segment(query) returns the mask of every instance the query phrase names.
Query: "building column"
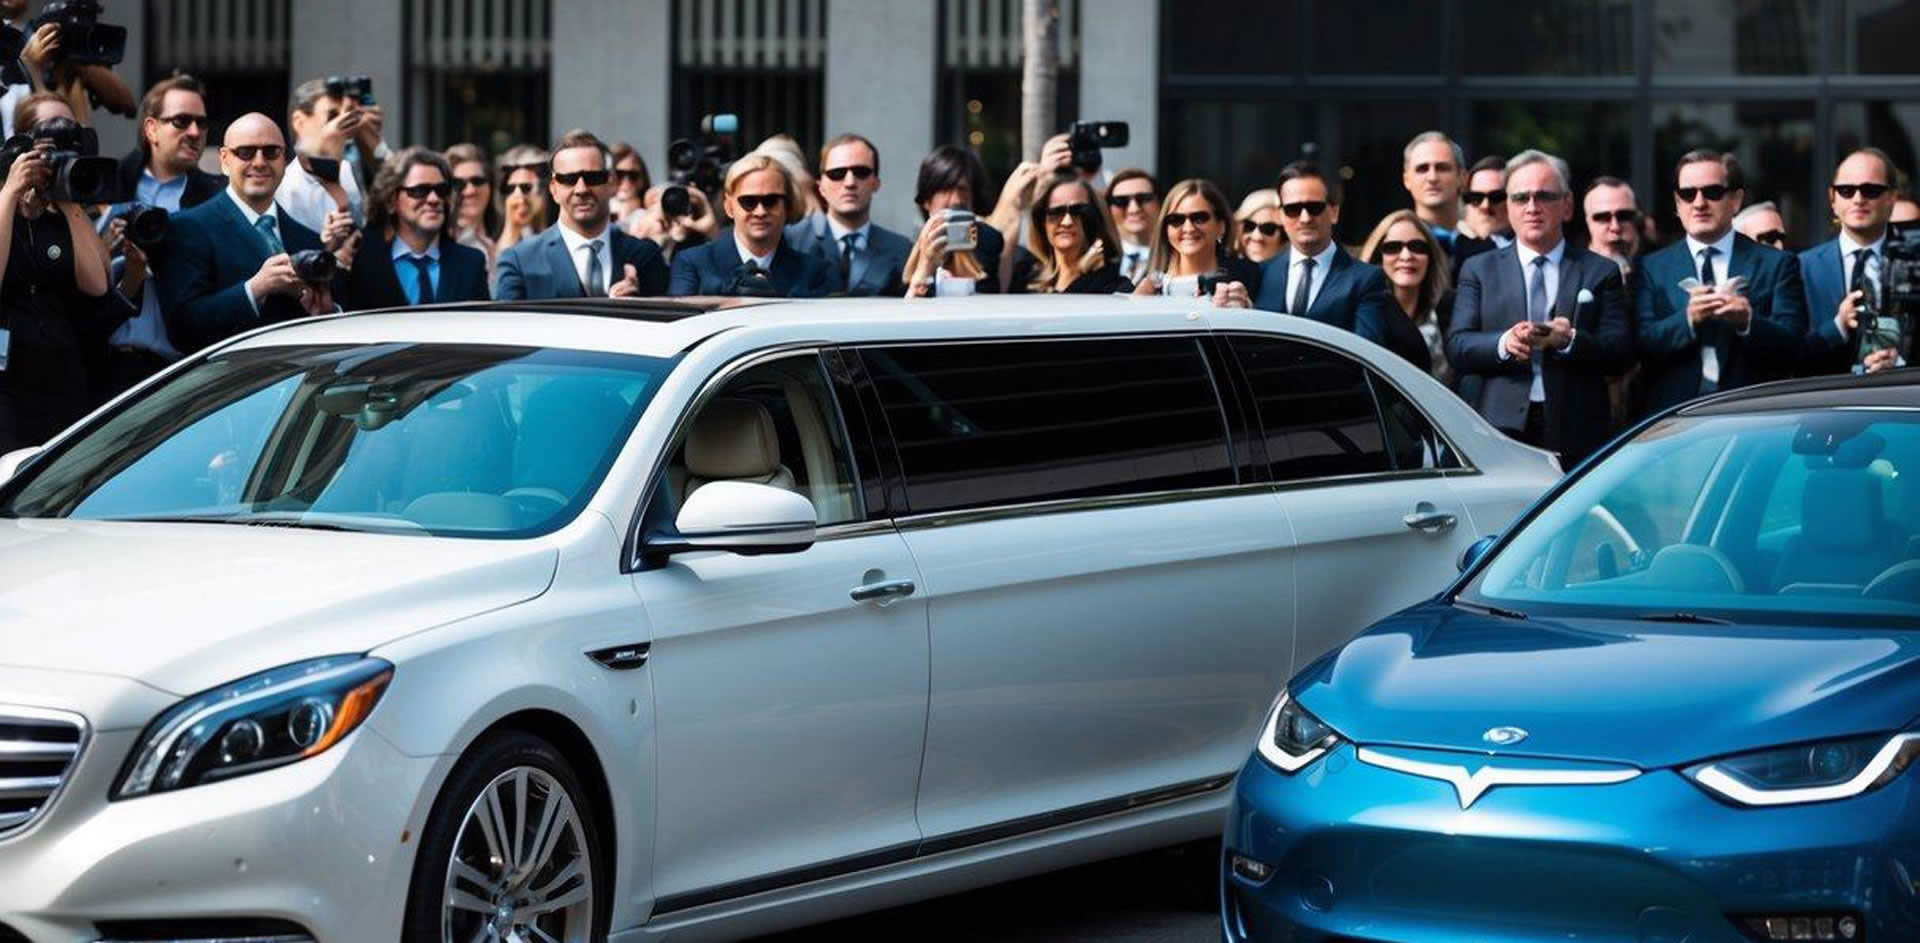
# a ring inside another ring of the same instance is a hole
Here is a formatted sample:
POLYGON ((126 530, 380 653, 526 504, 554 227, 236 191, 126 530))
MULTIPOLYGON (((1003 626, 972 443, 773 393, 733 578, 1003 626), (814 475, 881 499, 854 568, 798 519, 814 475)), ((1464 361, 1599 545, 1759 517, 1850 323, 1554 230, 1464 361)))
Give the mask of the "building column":
POLYGON ((873 204, 873 220, 880 225, 912 237, 921 225, 913 200, 918 164, 932 147, 935 131, 938 21, 936 3, 903 3, 896 0, 828 0, 825 88, 825 133, 830 138, 842 133, 856 133, 871 139, 880 153, 883 185, 873 204))
MULTIPOLYGON (((403 4, 394 0, 335 0, 322 3, 292 3, 289 88, 296 88, 303 82, 336 74, 362 74, 371 77, 374 95, 382 110, 385 140, 397 150, 411 139, 405 121, 405 80, 403 4)), ((285 125, 289 120, 286 110, 272 116, 285 125)))
POLYGON ((671 105, 672 47, 669 34, 672 15, 670 0, 560 0, 553 9, 550 83, 552 138, 575 128, 587 129, 611 144, 621 139, 630 142, 644 158, 655 182, 665 180, 666 150, 674 131, 669 126, 671 105))
POLYGON ((1093 16, 1092 3, 1082 18, 1079 56, 1080 92, 1079 116, 1061 116, 1086 120, 1126 120, 1130 126, 1130 146, 1105 151, 1102 167, 1112 170, 1138 166, 1154 172, 1158 153, 1159 49, 1160 0, 1099 0, 1097 14, 1093 16))
POLYGON ((130 120, 110 115, 102 109, 97 109, 92 122, 97 131, 101 155, 118 158, 138 147, 139 123, 137 116, 138 103, 144 95, 145 49, 144 40, 149 30, 146 3, 114 5, 104 17, 107 22, 126 27, 128 34, 124 59, 112 70, 132 90, 136 104, 136 116, 130 120))

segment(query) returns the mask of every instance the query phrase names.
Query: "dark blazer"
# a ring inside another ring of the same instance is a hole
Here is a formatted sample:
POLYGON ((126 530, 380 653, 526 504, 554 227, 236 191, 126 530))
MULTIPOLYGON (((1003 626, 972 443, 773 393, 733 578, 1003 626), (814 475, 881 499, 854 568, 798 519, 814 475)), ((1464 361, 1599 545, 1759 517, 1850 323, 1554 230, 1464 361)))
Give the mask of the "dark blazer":
POLYGON ((800 253, 815 256, 829 268, 834 282, 831 293, 852 296, 902 296, 905 291, 903 276, 904 267, 913 245, 907 237, 874 224, 869 228, 866 253, 857 271, 850 272, 850 284, 841 284, 839 268, 840 250, 833 240, 826 214, 818 214, 787 226, 782 242, 800 253))
POLYGON ((1451 265, 1452 284, 1458 285, 1464 264, 1466 260, 1482 253, 1496 250, 1500 247, 1491 238, 1485 239, 1461 235, 1457 233, 1452 245, 1448 249, 1451 265))
MULTIPOLYGON (((976 290, 981 293, 997 293, 1001 291, 999 277, 1001 258, 1006 248, 1006 239, 996 227, 982 221, 978 224, 978 234, 975 255, 986 274, 976 290)), ((1013 294, 1028 293, 1039 268, 1038 258, 1023 246, 1016 245, 1013 250, 1007 293, 1013 294)))
MULTIPOLYGON (((204 172, 196 168, 188 171, 180 206, 183 211, 200 205, 227 188, 230 182, 224 177, 204 172)), ((146 164, 145 156, 137 149, 122 158, 119 162, 118 175, 118 195, 122 198, 118 202, 130 202, 135 199, 138 184, 146 164)))
MULTIPOLYGON (((1560 262, 1558 288, 1550 304, 1550 316, 1568 316, 1576 335, 1568 351, 1539 351, 1544 393, 1544 447, 1560 453, 1568 468, 1605 443, 1612 433, 1607 378, 1627 368, 1632 355, 1629 303, 1618 266, 1609 259, 1569 244, 1560 262), (1583 304, 1579 299, 1584 289, 1592 298, 1583 304)), ((1464 266, 1444 344, 1450 365, 1459 377, 1479 377, 1479 383, 1461 383, 1469 401, 1492 425, 1511 432, 1525 429, 1533 377, 1532 361, 1499 358, 1503 336, 1515 323, 1528 319, 1526 280, 1515 244, 1476 255, 1464 266)))
MULTIPOLYGON (((668 294, 675 296, 731 294, 742 263, 732 228, 721 230, 709 243, 680 251, 673 260, 668 294)), ((816 255, 800 253, 783 237, 774 254, 769 275, 773 290, 778 296, 793 298, 816 298, 828 296, 835 284, 836 276, 831 266, 816 255)))
MULTIPOLYGON (((555 224, 537 235, 521 241, 500 254, 495 264, 494 298, 498 300, 537 300, 584 297, 585 293, 577 270, 561 235, 561 225, 555 224)), ((633 237, 610 223, 605 234, 611 241, 612 270, 606 274, 608 287, 625 277, 625 266, 631 265, 636 269, 640 296, 659 296, 667 293, 668 273, 659 245, 651 240, 633 237)))
MULTIPOLYGON (((1386 337, 1385 319, 1394 305, 1385 276, 1380 268, 1354 259, 1343 248, 1335 246, 1320 292, 1303 316, 1351 331, 1375 343, 1382 343, 1386 337)), ((1288 285, 1291 254, 1288 250, 1263 264, 1262 277, 1253 301, 1254 307, 1273 312, 1301 314, 1286 311, 1292 294, 1288 285)))
POLYGON ((1850 372, 1852 365, 1852 342, 1842 334, 1833 320, 1847 292, 1844 266, 1837 237, 1800 253, 1797 259, 1804 282, 1805 303, 1809 325, 1807 340, 1807 362, 1798 372, 1806 375, 1850 372))
POLYGON ((1742 336, 1717 319, 1702 323, 1697 337, 1686 318, 1687 295, 1678 285, 1684 279, 1697 276, 1697 266, 1685 239, 1640 259, 1636 277, 1637 347, 1641 357, 1649 411, 1662 409, 1702 395, 1701 344, 1713 343, 1719 351, 1720 390, 1730 389, 1788 376, 1794 359, 1803 355, 1808 327, 1807 301, 1796 257, 1737 234, 1727 268, 1728 275, 1746 277, 1745 295, 1753 308, 1748 334, 1742 336))
MULTIPOLYGON (((156 270, 162 312, 172 344, 187 354, 261 324, 305 317, 305 312, 294 297, 275 294, 259 300, 258 314, 248 300, 245 284, 270 256, 267 245, 233 201, 224 194, 172 218, 164 264, 156 270)), ((292 219, 284 210, 276 207, 280 237, 286 253, 322 248, 320 236, 292 219)), ((345 294, 342 280, 335 280, 335 299, 345 294)))
MULTIPOLYGON (((367 239, 356 254, 354 267, 347 277, 347 300, 341 304, 345 310, 363 310, 410 305, 392 256, 392 242, 386 239, 367 239)), ((439 283, 435 295, 435 302, 461 302, 489 300, 485 255, 479 250, 440 238, 439 283)), ((408 265, 404 276, 410 279, 417 277, 413 266, 408 265)))

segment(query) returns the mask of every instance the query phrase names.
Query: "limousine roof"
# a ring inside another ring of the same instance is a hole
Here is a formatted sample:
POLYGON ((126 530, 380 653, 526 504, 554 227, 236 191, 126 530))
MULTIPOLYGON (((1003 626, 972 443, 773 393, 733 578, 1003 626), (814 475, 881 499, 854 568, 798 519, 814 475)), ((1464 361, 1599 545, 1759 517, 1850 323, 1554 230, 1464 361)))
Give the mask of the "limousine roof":
POLYGON ((1121 296, 990 295, 934 301, 872 298, 792 300, 723 298, 632 299, 578 299, 438 305, 327 316, 263 328, 230 342, 233 349, 299 344, 432 343, 488 343, 598 350, 653 356, 673 356, 725 331, 806 321, 848 337, 872 337, 883 324, 886 336, 999 336, 1145 332, 1197 327, 1203 318, 1217 328, 1251 318, 1275 327, 1282 318, 1292 333, 1342 335, 1312 321, 1265 313, 1212 308, 1191 299, 1121 296))

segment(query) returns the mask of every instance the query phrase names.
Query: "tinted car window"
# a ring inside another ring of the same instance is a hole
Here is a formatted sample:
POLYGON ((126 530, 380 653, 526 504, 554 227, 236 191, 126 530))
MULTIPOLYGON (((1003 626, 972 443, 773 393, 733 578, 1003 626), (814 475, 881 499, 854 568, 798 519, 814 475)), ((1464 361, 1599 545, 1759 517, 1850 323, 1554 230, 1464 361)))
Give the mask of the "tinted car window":
POLYGON ((1449 445, 1427 418, 1399 389, 1379 375, 1368 370, 1368 376, 1376 398, 1389 452, 1396 471, 1459 468, 1461 464, 1449 445))
POLYGON ((1332 351, 1284 339, 1237 336, 1231 342, 1255 397, 1273 477, 1282 481, 1385 472, 1394 468, 1364 366, 1332 351))
POLYGON ((1233 484, 1236 479, 1220 407, 1207 363, 1193 338, 1127 338, 1077 340, 965 343, 862 350, 902 462, 910 510, 921 513, 1009 503, 1161 491, 1233 484))

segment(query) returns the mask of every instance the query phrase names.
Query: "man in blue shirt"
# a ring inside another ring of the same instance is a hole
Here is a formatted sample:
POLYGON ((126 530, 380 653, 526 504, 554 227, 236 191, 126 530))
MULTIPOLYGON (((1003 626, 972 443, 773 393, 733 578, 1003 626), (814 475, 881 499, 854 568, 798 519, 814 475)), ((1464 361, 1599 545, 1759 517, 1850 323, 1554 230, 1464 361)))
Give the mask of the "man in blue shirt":
POLYGON ((357 310, 450 302, 489 300, 485 255, 480 251, 443 237, 452 209, 452 169, 440 154, 421 148, 409 148, 389 157, 382 165, 369 194, 367 236, 347 280, 346 308, 357 310))

